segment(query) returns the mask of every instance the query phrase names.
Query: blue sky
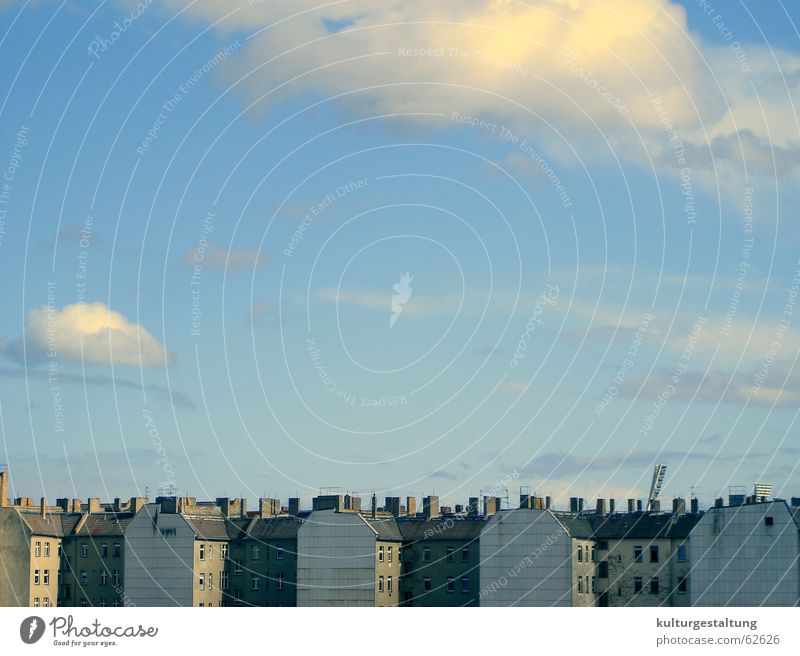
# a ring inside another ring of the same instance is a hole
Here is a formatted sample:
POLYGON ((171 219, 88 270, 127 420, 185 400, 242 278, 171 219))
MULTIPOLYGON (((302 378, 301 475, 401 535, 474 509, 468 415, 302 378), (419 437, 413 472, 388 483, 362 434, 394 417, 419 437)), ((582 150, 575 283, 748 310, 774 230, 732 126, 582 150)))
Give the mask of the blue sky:
POLYGON ((554 497, 643 496, 655 462, 669 465, 664 498, 695 493, 707 504, 731 486, 770 481, 783 496, 800 492, 796 419, 800 401, 798 311, 800 237, 792 211, 800 178, 797 117, 800 13, 788 2, 606 2, 336 2, 103 2, 92 14, 80 2, 0 2, 0 85, 4 88, 0 128, 0 267, 5 311, 0 315, 1 461, 10 464, 15 495, 124 496, 170 484, 195 496, 309 496, 324 485, 364 494, 439 495, 453 504, 507 482, 512 501, 522 484, 554 497))

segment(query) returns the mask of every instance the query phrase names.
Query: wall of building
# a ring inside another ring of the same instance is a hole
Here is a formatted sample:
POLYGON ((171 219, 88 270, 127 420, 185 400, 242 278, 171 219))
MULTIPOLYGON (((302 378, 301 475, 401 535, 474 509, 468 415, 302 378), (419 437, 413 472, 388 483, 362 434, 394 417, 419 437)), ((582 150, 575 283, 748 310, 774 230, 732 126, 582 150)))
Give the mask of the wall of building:
POLYGON ((359 515, 352 513, 338 513, 329 510, 312 513, 298 530, 298 577, 297 606, 375 606, 376 541, 374 532, 359 515))
POLYGON ((376 574, 375 605, 380 606, 398 606, 401 596, 401 542, 377 541, 375 545, 376 555, 375 576, 376 574), (377 556, 382 549, 383 555, 383 561, 377 556), (381 578, 383 591, 378 583, 381 578))
POLYGON ((30 547, 25 527, 16 510, 12 508, 0 508, 0 606, 27 606, 30 602, 30 547))
POLYGON ((572 606, 585 607, 596 605, 596 600, 599 593, 597 577, 597 567, 594 561, 595 544, 592 540, 580 538, 571 538, 571 545, 572 556, 571 560, 572 578, 572 606))
POLYGON ((124 543, 123 536, 96 536, 76 534, 64 537, 62 541, 62 551, 61 568, 62 584, 60 592, 59 605, 67 607, 94 606, 117 606, 122 605, 124 586, 124 543), (115 555, 114 545, 119 545, 119 555, 115 555))
POLYGON ((221 588, 222 572, 225 571, 226 563, 222 556, 222 545, 228 542, 195 539, 193 547, 194 555, 194 573, 192 606, 217 607, 222 605, 222 593, 221 588))
POLYGON ((477 539, 448 539, 437 536, 437 539, 426 539, 417 541, 403 546, 403 566, 405 571, 402 584, 403 598, 403 605, 431 607, 446 607, 477 606, 480 589, 480 576, 479 543, 477 539), (451 578, 454 583, 453 589, 448 591, 448 582, 451 578), (465 589, 462 579, 467 581, 465 589))
POLYGON ((597 550, 598 560, 605 560, 608 564, 608 578, 598 578, 598 596, 607 593, 608 606, 615 607, 625 606, 644 607, 670 606, 670 594, 673 586, 674 568, 672 549, 672 540, 665 538, 659 539, 647 538, 616 539, 609 541, 609 550, 597 550), (652 562, 650 555, 651 546, 658 549, 658 562, 652 562), (658 592, 651 592, 651 581, 658 580, 658 592), (641 549, 641 562, 637 562, 635 555, 637 549, 641 549), (642 590, 636 591, 637 581, 641 581, 642 590))
POLYGON ((797 606, 800 587, 800 574, 798 560, 798 527, 785 502, 776 501, 734 507, 710 508, 690 533, 690 549, 692 568, 690 583, 691 604, 699 606, 797 606), (767 517, 772 518, 772 525, 767 525, 767 517))
POLYGON ((125 592, 130 603, 137 606, 191 606, 193 602, 193 592, 196 584, 193 572, 195 533, 180 514, 159 512, 157 504, 148 504, 132 519, 126 530, 124 566, 125 592))
POLYGON ((231 548, 241 555, 244 570, 238 583, 241 587, 241 605, 260 606, 297 606, 297 541, 290 539, 273 539, 266 541, 247 539, 239 543, 232 544, 231 548), (258 589, 253 588, 253 579, 258 579, 258 589))
POLYGON ((480 542, 480 585, 479 602, 481 606, 570 606, 572 602, 572 565, 571 540, 565 529, 548 510, 521 510, 502 511, 489 520, 481 535, 480 542))

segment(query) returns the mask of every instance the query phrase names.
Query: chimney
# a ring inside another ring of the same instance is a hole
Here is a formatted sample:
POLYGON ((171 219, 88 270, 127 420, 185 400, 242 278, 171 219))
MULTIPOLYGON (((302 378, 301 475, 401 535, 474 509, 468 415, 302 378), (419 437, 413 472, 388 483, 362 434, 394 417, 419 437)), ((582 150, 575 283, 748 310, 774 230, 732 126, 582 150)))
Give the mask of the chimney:
POLYGON ((715 500, 714 507, 717 508, 721 508, 724 506, 724 502, 723 498, 720 497, 715 500))
POLYGON ((100 502, 99 498, 88 498, 87 502, 88 506, 88 513, 98 513, 101 509, 100 502))
POLYGON ((660 512, 660 501, 658 500, 653 500, 650 505, 649 511, 653 512, 660 512))
POLYGON ((643 508, 642 499, 641 501, 640 499, 636 501, 636 506, 637 512, 641 512, 643 508))
POLYGON ((298 515, 300 511, 300 499, 295 497, 296 498, 289 498, 288 503, 288 513, 294 516, 298 515))
POLYGON ((56 505, 60 508, 62 512, 66 513, 70 511, 70 500, 67 498, 57 498, 56 505))
POLYGON ((790 504, 793 507, 800 507, 800 497, 791 497, 790 504))
POLYGON ((545 499, 545 508, 547 509, 551 509, 552 507, 552 499, 550 496, 546 496, 545 499))
POLYGON ((393 517, 400 517, 400 497, 385 497, 385 509, 392 514, 393 517))
POLYGON ((407 497, 406 502, 406 512, 408 516, 416 516, 416 497, 407 497))
POLYGON ((8 507, 8 475, 9 475, 7 467, 5 465, 0 468, 0 507, 8 507))
POLYGON ((47 509, 46 501, 46 497, 41 497, 40 504, 40 513, 42 518, 46 517, 47 509))
POLYGON ((484 516, 487 517, 491 516, 497 513, 500 509, 497 497, 484 496, 484 516))
POLYGON ((479 512, 479 497, 469 497, 468 508, 468 515, 473 516, 478 516, 479 512))
POLYGON ((606 503, 605 499, 599 498, 596 502, 596 515, 602 516, 606 514, 606 503))
POLYGON ((584 498, 579 498, 578 501, 578 513, 583 512, 584 508, 584 498))
POLYGON ((268 518, 280 514, 280 502, 278 499, 268 498, 259 498, 259 516, 262 518, 268 518))
POLYGON ((128 510, 134 514, 139 512, 146 504, 148 500, 142 497, 131 497, 130 500, 128 510))
POLYGON ((531 498, 530 494, 524 493, 520 493, 520 500, 519 509, 529 509, 532 507, 531 498))
POLYGON ((81 503, 80 499, 77 499, 73 498, 72 501, 72 512, 75 513, 80 513, 81 511, 81 503))
POLYGON ((439 516, 440 513, 439 508, 439 496, 428 496, 423 498, 423 514, 426 519, 439 516))
POLYGON ((612 498, 609 501, 609 513, 612 514, 615 512, 615 500, 616 499, 612 498))
POLYGON ((373 492, 371 499, 371 518, 374 519, 377 517, 377 497, 375 493, 373 492))
POLYGON ((627 509, 629 513, 631 513, 635 512, 635 508, 636 504, 634 499, 628 499, 627 502, 627 509))
POLYGON ((699 514, 699 499, 695 497, 691 499, 691 513, 694 514, 699 514))
POLYGON ((684 499, 679 497, 674 499, 672 506, 673 514, 680 515, 685 514, 686 510, 686 504, 684 499))

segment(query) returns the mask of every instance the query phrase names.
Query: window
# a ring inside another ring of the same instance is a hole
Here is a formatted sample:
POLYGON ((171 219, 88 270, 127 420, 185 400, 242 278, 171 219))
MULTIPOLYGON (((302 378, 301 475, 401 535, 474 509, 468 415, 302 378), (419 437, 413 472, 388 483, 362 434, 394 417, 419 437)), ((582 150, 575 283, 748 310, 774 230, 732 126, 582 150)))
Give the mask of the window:
POLYGON ((583 547, 582 545, 578 545, 577 554, 577 558, 579 562, 583 562, 583 547))
POLYGON ((591 562, 596 562, 595 546, 591 546, 591 562))
POLYGON ((659 563, 659 547, 655 545, 650 545, 650 563, 659 563))
POLYGON ((384 548, 381 544, 378 548, 378 561, 383 563, 384 559, 384 548))
POLYGON ((601 561, 598 565, 598 578, 608 578, 608 561, 601 561))
POLYGON ((100 574, 100 586, 106 586, 107 584, 107 572, 106 570, 102 570, 100 574))
POLYGON ((121 544, 119 543, 114 543, 113 546, 113 557, 120 557, 121 555, 121 544))
POLYGON ((260 559, 260 555, 261 551, 260 546, 256 544, 252 546, 251 552, 252 560, 256 561, 260 559))
POLYGON ((588 593, 590 589, 589 586, 589 577, 588 575, 584 577, 584 590, 587 594, 588 593))
POLYGON ((260 590, 260 577, 259 577, 255 575, 252 577, 251 584, 251 590, 256 591, 260 590))
POLYGON ((100 607, 106 607, 107 605, 106 599, 105 598, 101 598, 100 603, 100 607))
POLYGON ((43 607, 49 607, 50 605, 50 598, 48 597, 44 597, 43 600, 43 607))
POLYGON ((118 599, 114 599, 112 602, 112 607, 119 607, 119 601, 118 599))
POLYGON ((105 558, 108 557, 108 545, 104 543, 100 545, 100 553, 101 557, 105 558))
POLYGON ((81 569, 80 574, 80 583, 81 585, 85 585, 87 584, 88 576, 86 571, 81 569))
POLYGON ((83 542, 80 546, 80 557, 87 557, 88 555, 88 545, 84 543, 83 542))
POLYGON ((659 580, 657 576, 650 579, 650 593, 653 594, 658 595, 660 590, 659 580))
POLYGON ((427 548, 423 548, 423 561, 427 562, 431 560, 431 549, 426 547, 427 548))
POLYGON ((388 576, 387 579, 387 591, 390 595, 392 592, 392 576, 388 576))
POLYGON ((462 562, 468 562, 469 560, 470 551, 468 547, 462 548, 461 555, 462 562))
POLYGON ((461 592, 464 593, 469 593, 470 591, 470 579, 467 577, 462 577, 461 580, 461 592))
POLYGON ((687 560, 687 556, 686 545, 681 545, 678 547, 677 554, 677 559, 679 562, 683 562, 687 560))
POLYGON ((35 597, 33 606, 38 608, 39 606, 40 608, 40 599, 39 597, 35 597))
POLYGON ((205 590, 205 574, 203 573, 199 573, 199 578, 198 589, 202 591, 203 590, 205 590))
POLYGON ((765 526, 773 526, 774 524, 774 518, 771 516, 765 516, 764 520, 765 522, 765 526))
POLYGON ((208 547, 208 551, 207 556, 208 560, 213 559, 213 545, 209 544, 208 547))
POLYGON ((283 589, 284 575, 283 573, 278 573, 277 576, 277 584, 276 588, 278 591, 282 591, 283 589))
POLYGON ((64 587, 64 598, 67 599, 71 599, 71 587, 68 583, 64 587))
POLYGON ((641 563, 642 561, 642 546, 634 546, 633 549, 633 561, 636 563, 641 563))
POLYGON ((591 578, 591 591, 592 593, 596 593, 596 578, 597 577, 593 576, 591 578))
POLYGON ((427 592, 431 591, 432 587, 431 580, 429 577, 424 577, 423 580, 423 591, 427 592))
POLYGON ((200 562, 205 560, 205 545, 200 543, 199 548, 199 558, 200 562))
POLYGON ((242 572, 242 568, 241 561, 238 560, 234 560, 234 574, 241 574, 242 572))
POLYGON ((82 607, 86 607, 88 606, 88 602, 86 598, 82 598, 80 602, 80 606, 82 607))
POLYGON ((50 570, 48 569, 44 569, 43 572, 43 584, 45 585, 49 585, 50 579, 50 570))
POLYGON ((276 550, 276 560, 283 560, 284 558, 284 549, 281 547, 277 547, 276 550))
POLYGON ((448 547, 446 553, 447 554, 446 559, 448 563, 452 563, 454 558, 453 556, 454 552, 454 548, 452 547, 448 547))
POLYGON ((582 577, 578 577, 577 582, 577 592, 579 593, 583 593, 583 579, 582 577))
POLYGON ((455 578, 453 577, 448 577, 447 580, 447 584, 446 589, 448 593, 452 593, 455 592, 455 578))
POLYGON ((59 542, 58 547, 58 554, 59 558, 63 557, 63 549, 61 544, 59 542))
POLYGON ((388 562, 391 563, 393 562, 393 547, 388 545, 387 549, 388 555, 388 562))
POLYGON ((36 557, 40 557, 42 553, 41 545, 41 541, 36 541, 34 544, 34 553, 36 557))
POLYGON ((379 576, 378 583, 378 592, 380 593, 384 592, 384 578, 383 576, 379 576))
POLYGON ((228 558, 228 545, 223 543, 220 547, 220 557, 224 560, 228 558))
POLYGON ((224 572, 220 572, 220 589, 226 591, 228 590, 228 572, 222 571, 224 572))
POLYGON ((200 602, 199 605, 199 607, 204 607, 204 603, 202 602, 200 602))
POLYGON ((641 592, 643 587, 643 582, 642 577, 635 577, 634 580, 634 592, 637 593, 641 592))
POLYGON ((39 585, 40 583, 40 570, 35 568, 34 573, 34 585, 39 585))
POLYGON ((207 576, 207 584, 208 590, 213 590, 213 573, 208 573, 207 576))
POLYGON ((112 573, 112 584, 117 587, 119 586, 120 582, 120 574, 119 570, 114 569, 112 573))
POLYGON ((683 594, 688 593, 688 580, 686 576, 684 576, 679 579, 678 588, 678 593, 683 594))

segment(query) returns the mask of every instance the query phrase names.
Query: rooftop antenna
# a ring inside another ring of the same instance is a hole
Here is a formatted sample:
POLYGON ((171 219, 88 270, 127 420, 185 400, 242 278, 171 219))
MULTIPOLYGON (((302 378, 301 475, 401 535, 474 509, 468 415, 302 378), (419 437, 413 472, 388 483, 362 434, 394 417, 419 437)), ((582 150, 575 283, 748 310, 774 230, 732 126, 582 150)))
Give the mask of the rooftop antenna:
POLYGON ((662 489, 666 471, 667 465, 663 464, 657 464, 654 468, 653 475, 647 506, 647 511, 652 511, 654 503, 658 498, 662 489))

